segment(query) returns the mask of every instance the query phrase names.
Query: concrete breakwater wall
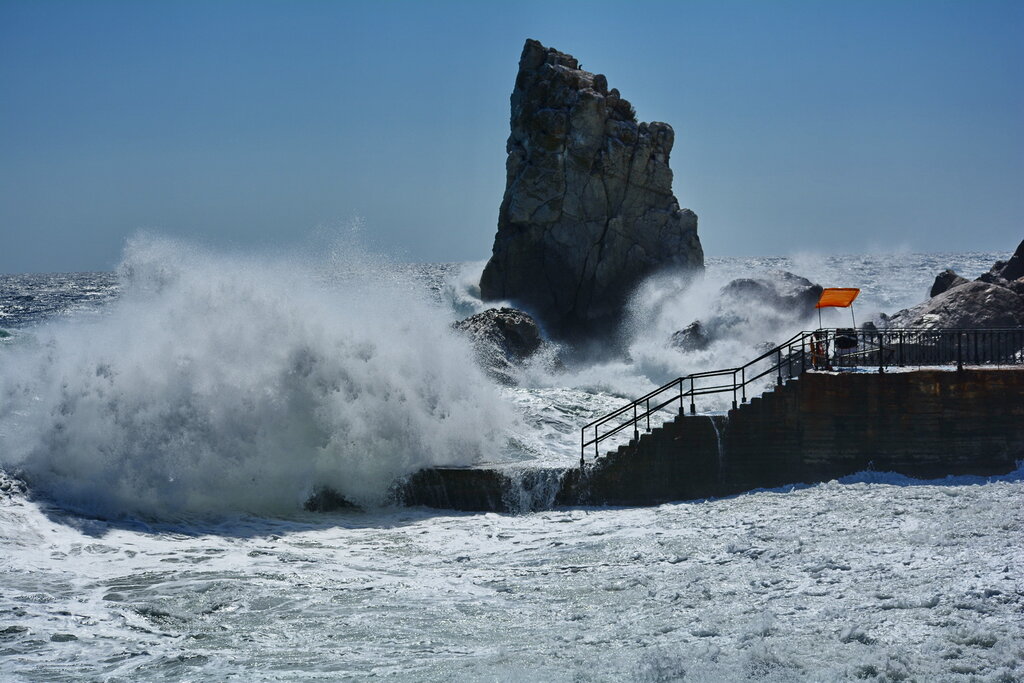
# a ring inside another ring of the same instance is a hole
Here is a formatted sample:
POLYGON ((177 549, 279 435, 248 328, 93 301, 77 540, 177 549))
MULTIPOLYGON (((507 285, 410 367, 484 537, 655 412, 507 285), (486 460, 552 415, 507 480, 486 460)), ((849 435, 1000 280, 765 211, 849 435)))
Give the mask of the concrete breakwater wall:
POLYGON ((733 494, 757 488, 826 481, 870 468, 930 479, 952 474, 994 475, 1012 471, 1024 454, 1024 369, 967 369, 960 371, 926 370, 887 374, 859 373, 808 373, 721 416, 681 416, 588 464, 584 469, 540 470, 515 473, 488 468, 424 470, 410 478, 401 488, 398 496, 405 504, 464 510, 517 511, 561 505, 641 505, 733 494))

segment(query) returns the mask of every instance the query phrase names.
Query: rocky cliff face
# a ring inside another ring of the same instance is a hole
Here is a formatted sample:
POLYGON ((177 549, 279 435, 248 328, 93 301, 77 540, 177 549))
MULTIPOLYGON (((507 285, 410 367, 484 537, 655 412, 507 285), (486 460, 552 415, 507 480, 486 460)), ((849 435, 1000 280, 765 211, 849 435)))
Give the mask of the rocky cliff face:
POLYGON ((614 88, 609 90, 605 76, 581 70, 576 58, 527 39, 511 101, 511 132, 507 145, 507 179, 492 256, 481 277, 481 294, 485 300, 509 299, 536 314, 552 335, 571 339, 609 333, 619 321, 628 295, 645 276, 665 267, 703 268, 703 254, 697 234, 697 217, 692 211, 680 208, 673 194, 669 156, 675 138, 672 128, 664 123, 638 123, 632 106, 614 88))

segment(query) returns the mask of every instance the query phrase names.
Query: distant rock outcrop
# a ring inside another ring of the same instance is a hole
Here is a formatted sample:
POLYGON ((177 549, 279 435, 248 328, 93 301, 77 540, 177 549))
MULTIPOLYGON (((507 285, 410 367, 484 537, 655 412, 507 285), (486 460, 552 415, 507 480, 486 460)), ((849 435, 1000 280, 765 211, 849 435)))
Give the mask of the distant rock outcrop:
POLYGON ((741 278, 733 280, 722 289, 721 294, 726 298, 756 301, 758 305, 770 307, 781 313, 787 313, 795 320, 808 317, 813 313, 824 288, 807 279, 787 271, 778 271, 769 277, 753 278, 741 278))
POLYGON ((1010 328, 1024 325, 1024 299, 1006 287, 981 281, 975 281, 946 291, 913 308, 903 310, 888 319, 888 325, 895 328, 924 329, 1010 328))
POLYGON ((680 208, 673 192, 669 156, 674 140, 674 130, 666 123, 638 123, 632 106, 600 75, 581 70, 576 58, 527 39, 511 99, 511 132, 507 144, 507 179, 492 256, 481 275, 480 290, 484 300, 513 300, 538 316, 550 334, 575 340, 607 331, 621 319, 626 299, 644 277, 665 267, 703 268, 703 254, 697 234, 697 217, 692 211, 680 208))
POLYGON ((712 309, 714 313, 705 320, 698 320, 673 333, 670 340, 671 346, 683 351, 698 351, 707 348, 711 343, 724 338, 743 338, 748 330, 773 330, 786 329, 812 318, 823 288, 807 279, 786 271, 780 271, 757 278, 740 278, 731 281, 721 289, 712 309))
POLYGON ((894 328, 923 329, 1008 328, 1024 326, 1024 241, 1008 261, 997 261, 991 269, 973 282, 968 281, 949 270, 940 273, 932 290, 932 298, 918 305, 901 311, 886 319, 887 326, 894 328))
POLYGON ((453 328, 468 334, 473 343, 480 363, 493 377, 506 384, 514 383, 513 375, 514 369, 540 349, 543 344, 539 327, 532 317, 521 311, 509 308, 489 309, 453 324, 453 328))

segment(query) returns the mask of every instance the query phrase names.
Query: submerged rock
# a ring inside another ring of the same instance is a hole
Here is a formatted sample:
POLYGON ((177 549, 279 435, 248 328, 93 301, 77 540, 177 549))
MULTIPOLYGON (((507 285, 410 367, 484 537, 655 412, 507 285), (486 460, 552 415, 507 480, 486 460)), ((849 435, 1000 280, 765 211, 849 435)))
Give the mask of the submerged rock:
POLYGON ((340 510, 360 510, 359 506, 352 503, 331 488, 324 487, 318 489, 304 504, 304 510, 312 512, 328 512, 340 510))
POLYGON ((605 76, 582 70, 574 57, 527 39, 511 99, 511 131, 507 144, 507 178, 492 255, 481 276, 480 289, 484 300, 509 299, 523 304, 537 315, 550 333, 562 338, 582 339, 600 332, 606 336, 621 319, 627 298, 644 277, 666 267, 702 269, 703 254, 697 234, 697 215, 680 207, 673 193, 669 156, 674 140, 674 130, 666 123, 639 123, 631 105, 613 88, 609 90, 605 76))
POLYGON ((529 358, 542 347, 543 343, 539 326, 531 316, 519 310, 504 307, 499 309, 489 309, 453 324, 453 328, 468 334, 474 345, 480 363, 490 374, 504 383, 514 383, 512 376, 516 367, 529 358))

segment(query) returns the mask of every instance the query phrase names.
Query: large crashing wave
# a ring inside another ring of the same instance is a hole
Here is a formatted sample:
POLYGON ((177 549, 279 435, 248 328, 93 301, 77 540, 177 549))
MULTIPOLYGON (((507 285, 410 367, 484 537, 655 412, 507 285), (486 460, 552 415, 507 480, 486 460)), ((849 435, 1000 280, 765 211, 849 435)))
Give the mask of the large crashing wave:
POLYGON ((0 463, 23 474, 33 488, 66 505, 103 513, 157 516, 238 511, 268 514, 294 512, 318 487, 331 487, 359 505, 380 504, 394 479, 427 465, 470 463, 501 448, 514 414, 474 363, 468 344, 449 329, 447 316, 426 300, 421 286, 395 276, 395 269, 374 267, 358 249, 311 266, 287 259, 228 257, 160 238, 140 237, 129 242, 119 271, 123 294, 97 321, 53 323, 36 331, 38 343, 5 352, 0 359, 0 463))

